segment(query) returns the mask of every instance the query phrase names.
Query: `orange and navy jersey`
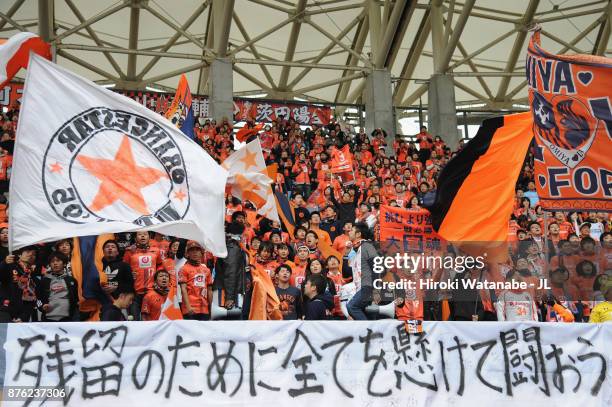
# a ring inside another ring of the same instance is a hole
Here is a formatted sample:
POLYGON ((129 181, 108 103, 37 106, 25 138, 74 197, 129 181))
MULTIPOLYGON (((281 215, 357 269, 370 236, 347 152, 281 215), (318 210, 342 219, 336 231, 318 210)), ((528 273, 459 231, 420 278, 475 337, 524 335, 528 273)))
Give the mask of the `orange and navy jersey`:
POLYGON ((162 306, 166 299, 167 295, 163 295, 159 293, 155 290, 150 290, 143 298, 142 306, 141 310, 142 318, 145 321, 159 320, 160 315, 162 306))
POLYGON ((163 268, 162 259, 160 251, 157 247, 150 247, 147 249, 135 249, 134 251, 126 250, 123 261, 129 264, 134 278, 134 287, 137 294, 144 294, 149 289, 153 287, 153 280, 155 272, 159 269, 163 268))
MULTIPOLYGON (((185 284, 190 305, 195 313, 208 314, 209 312, 209 307, 208 296, 210 287, 213 283, 211 272, 204 264, 194 265, 187 263, 179 271, 179 284, 185 284)), ((183 313, 186 313, 185 302, 181 304, 183 313)))

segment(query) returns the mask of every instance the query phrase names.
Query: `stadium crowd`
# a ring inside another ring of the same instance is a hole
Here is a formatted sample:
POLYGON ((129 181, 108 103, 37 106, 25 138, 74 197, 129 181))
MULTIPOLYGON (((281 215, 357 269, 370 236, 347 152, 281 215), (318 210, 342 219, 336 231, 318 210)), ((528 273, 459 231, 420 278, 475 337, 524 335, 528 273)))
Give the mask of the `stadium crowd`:
MULTIPOLYGON (((508 280, 526 281, 547 277, 550 287, 543 290, 404 290, 389 297, 373 289, 371 264, 355 260, 380 253, 378 216, 381 204, 423 211, 434 202, 439 172, 457 152, 449 149, 440 136, 429 134, 424 126, 414 138, 397 137, 390 147, 385 132, 379 129, 367 135, 363 129, 355 132, 335 122, 322 126, 301 126, 290 118, 266 124, 259 135, 266 162, 279 165, 274 186, 288 197, 297 221, 292 233, 283 225, 258 216, 252 203, 228 196, 226 204, 226 232, 228 258, 216 259, 197 243, 149 232, 118 233, 103 246, 100 306, 88 312, 77 280, 72 275, 73 238, 27 247, 10 254, 8 250, 8 187, 18 111, 10 111, 0 116, 0 262, 0 322, 107 320, 157 320, 171 286, 180 294, 183 318, 205 320, 210 318, 214 290, 223 289, 222 307, 228 310, 242 308, 239 318, 248 319, 252 288, 251 269, 264 270, 275 286, 283 319, 377 319, 383 316, 367 306, 372 302, 381 305, 394 301, 394 318, 402 320, 487 320, 571 322, 603 322, 612 320, 612 219, 608 213, 546 212, 538 205, 531 154, 527 158, 517 183, 514 211, 509 222, 510 262, 503 267, 503 277, 508 280), (332 150, 347 145, 353 154, 353 170, 341 177, 331 171, 332 150), (354 280, 359 292, 345 304, 341 294, 343 286, 354 280), (325 255, 327 246, 333 248, 340 255, 325 255)), ((208 120, 196 124, 197 143, 220 163, 234 151, 233 122, 208 120)), ((449 279, 482 278, 471 271, 460 273, 450 270, 419 270, 418 275, 449 279)))

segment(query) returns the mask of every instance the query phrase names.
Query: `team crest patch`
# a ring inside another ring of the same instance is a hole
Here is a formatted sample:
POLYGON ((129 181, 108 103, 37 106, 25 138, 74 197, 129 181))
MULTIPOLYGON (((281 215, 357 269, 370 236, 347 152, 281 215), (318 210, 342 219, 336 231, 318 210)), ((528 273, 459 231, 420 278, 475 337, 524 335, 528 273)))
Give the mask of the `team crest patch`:
POLYGON ((563 95, 553 96, 550 102, 541 94, 534 90, 532 112, 534 120, 534 130, 548 149, 561 163, 570 168, 577 166, 585 157, 594 140, 600 125, 600 120, 592 116, 588 108, 578 99, 571 96, 563 95))
POLYGON ((122 221, 145 226, 183 219, 189 209, 190 199, 188 176, 181 150, 175 140, 160 126, 148 118, 128 112, 100 107, 85 110, 62 125, 53 136, 45 152, 42 170, 43 185, 48 202, 58 216, 67 222, 80 223, 122 221))

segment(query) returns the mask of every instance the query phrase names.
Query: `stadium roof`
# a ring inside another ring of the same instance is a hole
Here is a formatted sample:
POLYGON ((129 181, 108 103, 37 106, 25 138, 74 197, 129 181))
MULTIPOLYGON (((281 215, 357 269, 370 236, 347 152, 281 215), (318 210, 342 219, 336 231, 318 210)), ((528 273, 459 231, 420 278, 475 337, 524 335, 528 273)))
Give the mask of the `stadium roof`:
POLYGON ((610 30, 611 1, 565 0, 443 0, 209 0, 205 1, 185 0, 5 0, 0 3, 0 37, 8 37, 21 29, 36 32, 55 45, 59 64, 100 83, 125 89, 174 89, 181 73, 186 72, 193 93, 205 94, 208 75, 207 64, 216 56, 234 59, 233 87, 235 96, 257 96, 278 99, 344 103, 359 103, 366 73, 373 68, 391 68, 395 106, 406 106, 427 101, 427 80, 434 71, 434 59, 439 71, 454 74, 457 103, 495 109, 525 104, 527 93, 524 75, 524 61, 529 29, 535 22, 541 24, 544 47, 552 52, 606 55, 610 30), (438 46, 432 49, 432 30, 438 46))

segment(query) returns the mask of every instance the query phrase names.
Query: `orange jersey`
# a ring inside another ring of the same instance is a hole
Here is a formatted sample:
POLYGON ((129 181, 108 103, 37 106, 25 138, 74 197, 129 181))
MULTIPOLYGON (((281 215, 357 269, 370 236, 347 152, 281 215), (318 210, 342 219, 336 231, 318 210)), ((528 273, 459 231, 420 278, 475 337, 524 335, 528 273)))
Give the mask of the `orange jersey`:
POLYGON ((255 263, 255 267, 266 272, 270 278, 274 279, 273 278, 274 273, 276 269, 279 265, 279 263, 273 260, 262 263, 261 263, 257 261, 255 263))
POLYGON ((348 246, 346 246, 350 239, 349 238, 346 234, 343 234, 338 236, 334 239, 332 247, 341 254, 345 254, 346 248, 348 246))
POLYGON ((163 295, 159 293, 155 290, 150 290, 143 298, 142 306, 141 311, 143 321, 148 321, 159 320, 161 312, 161 308, 166 299, 167 295, 163 295))
POLYGON ((0 180, 8 180, 8 170, 12 165, 12 156, 6 155, 2 157, 0 157, 0 180))
POLYGON ((171 258, 165 258, 163 261, 163 268, 168 272, 170 277, 169 282, 169 287, 172 287, 177 288, 177 282, 175 266, 175 259, 171 258))
POLYGON ((344 316, 341 309, 340 304, 340 298, 339 294, 343 285, 344 281, 341 273, 332 275, 328 273, 328 278, 332 280, 334 283, 337 294, 334 297, 334 306, 332 312, 333 316, 344 316))
POLYGON ((150 240, 150 246, 152 247, 156 247, 159 249, 162 260, 166 258, 166 255, 169 249, 170 243, 169 241, 165 240, 158 241, 154 240, 150 240))
POLYGON ((129 264, 132 271, 134 282, 134 287, 137 294, 144 294, 149 289, 153 287, 153 280, 155 272, 163 267, 162 262, 162 258, 159 249, 155 247, 150 247, 147 249, 137 249, 133 251, 129 250, 126 251, 124 256, 123 261, 129 264))
MULTIPOLYGON (((190 305, 195 313, 209 314, 209 304, 208 300, 209 288, 213 283, 211 272, 203 263, 196 266, 187 263, 179 271, 179 284, 185 284, 190 305)), ((187 313, 184 301, 181 305, 183 313, 187 313)))

